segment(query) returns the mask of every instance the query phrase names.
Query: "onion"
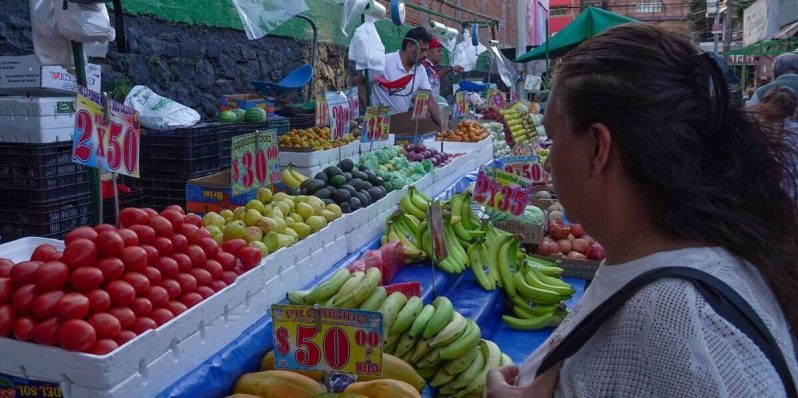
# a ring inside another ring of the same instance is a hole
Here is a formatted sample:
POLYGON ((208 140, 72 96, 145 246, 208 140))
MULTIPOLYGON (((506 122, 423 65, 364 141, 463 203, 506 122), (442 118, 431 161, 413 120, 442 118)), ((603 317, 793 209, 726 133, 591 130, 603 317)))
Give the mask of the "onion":
POLYGON ((589 246, 588 242, 584 239, 579 238, 575 239, 571 242, 573 251, 574 251, 585 254, 586 253, 589 246))
POLYGON ((565 239, 560 239, 562 240, 557 241, 557 243, 561 252, 566 253, 572 251, 572 247, 571 242, 565 239))
POLYGON ((599 243, 595 243, 590 245, 588 249, 586 254, 588 259, 593 260, 600 261, 605 258, 605 250, 599 243))
POLYGON ((587 235, 585 235, 581 238, 587 241, 589 245, 591 245, 596 242, 595 239, 587 235))
POLYGON ((580 253, 575 251, 572 251, 567 254, 567 256, 568 258, 581 260, 585 260, 586 258, 586 256, 580 253))
POLYGON ((555 239, 566 239, 570 233, 570 228, 564 225, 561 221, 553 220, 549 225, 548 231, 551 236, 555 239))
POLYGON ((560 250, 558 245, 554 242, 549 239, 546 238, 539 244, 537 249, 536 254, 544 256, 550 255, 560 250))
POLYGON ((553 211, 549 213, 549 219, 553 221, 556 220, 562 222, 563 218, 563 215, 561 211, 553 211))
POLYGON ((568 238, 567 236, 568 241, 573 242, 573 241, 575 238, 575 236, 571 233, 569 233, 568 238))
POLYGON ((577 238, 581 238, 585 236, 585 232, 581 225, 579 224, 572 224, 571 227, 571 233, 577 238))

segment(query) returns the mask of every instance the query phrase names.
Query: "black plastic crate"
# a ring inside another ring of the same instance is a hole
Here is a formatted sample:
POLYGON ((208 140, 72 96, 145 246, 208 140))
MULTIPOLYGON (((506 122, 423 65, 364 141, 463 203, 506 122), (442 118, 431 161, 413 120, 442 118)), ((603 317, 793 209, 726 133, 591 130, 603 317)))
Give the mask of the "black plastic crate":
POLYGON ((91 220, 91 204, 89 194, 72 200, 66 200, 58 203, 41 205, 20 202, 11 207, 0 207, 0 240, 7 241, 28 236, 60 238, 68 232, 77 227, 90 224, 91 220))
MULTIPOLYGON (((120 211, 125 208, 130 207, 136 207, 138 208, 143 207, 143 195, 144 197, 143 189, 137 188, 138 189, 133 189, 128 193, 119 193, 119 207, 120 211)), ((114 202, 112 197, 108 199, 104 199, 103 204, 103 219, 104 223, 113 224, 115 223, 114 214, 114 202)))
POLYGON ((89 194, 88 173, 87 167, 71 162, 71 142, 62 142, 47 144, 0 144, 0 202, 5 203, 33 202, 38 203, 57 203, 64 200, 69 200, 89 194))
POLYGON ((287 118, 291 129, 305 129, 315 127, 315 114, 307 114, 303 115, 297 115, 291 116, 287 118))
POLYGON ((221 165, 219 132, 221 123, 209 123, 186 128, 163 132, 143 129, 141 139, 140 161, 142 172, 165 173, 177 175, 193 175, 208 172, 218 171, 221 165))

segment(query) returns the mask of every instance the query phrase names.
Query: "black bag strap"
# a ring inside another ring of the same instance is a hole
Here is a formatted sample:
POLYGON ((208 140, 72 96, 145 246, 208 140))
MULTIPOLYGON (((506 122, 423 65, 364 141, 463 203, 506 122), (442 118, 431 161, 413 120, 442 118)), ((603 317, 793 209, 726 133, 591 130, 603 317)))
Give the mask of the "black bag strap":
POLYGON ((663 267, 646 272, 633 279, 590 313, 551 351, 543 359, 536 375, 541 374, 555 365, 576 353, 586 343, 605 321, 623 306, 625 302, 645 286, 661 278, 678 278, 687 280, 693 283, 697 289, 718 314, 734 325, 753 341, 769 360, 776 370, 785 388, 788 398, 798 398, 796 387, 783 353, 767 327, 749 304, 735 291, 724 282, 702 271, 687 267, 663 267))

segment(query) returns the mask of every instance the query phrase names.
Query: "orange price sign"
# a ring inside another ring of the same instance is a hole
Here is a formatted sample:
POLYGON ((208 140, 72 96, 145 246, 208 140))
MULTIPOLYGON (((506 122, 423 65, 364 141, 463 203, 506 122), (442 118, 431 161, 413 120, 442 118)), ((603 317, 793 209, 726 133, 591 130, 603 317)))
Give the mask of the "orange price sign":
POLYGON ((361 136, 361 142, 369 142, 379 140, 387 140, 389 135, 390 117, 390 107, 386 106, 381 106, 377 107, 367 107, 364 125, 364 130, 361 136))
POLYGON ((316 118, 315 123, 315 127, 322 127, 329 126, 329 111, 326 96, 322 95, 316 98, 315 105, 316 106, 315 113, 316 118))

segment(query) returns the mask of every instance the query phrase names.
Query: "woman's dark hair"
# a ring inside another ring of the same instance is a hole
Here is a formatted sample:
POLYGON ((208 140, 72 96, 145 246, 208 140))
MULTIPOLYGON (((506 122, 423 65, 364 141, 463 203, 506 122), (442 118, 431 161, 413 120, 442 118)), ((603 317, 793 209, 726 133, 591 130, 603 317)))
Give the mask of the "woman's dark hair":
POLYGON ((777 132, 761 126, 755 116, 739 107, 727 106, 719 125, 712 123, 711 110, 717 108, 717 96, 710 95, 710 89, 726 83, 700 78, 694 60, 701 51, 682 35, 649 24, 633 23, 613 28, 583 44, 566 55, 557 66, 554 90, 567 115, 570 131, 586 132, 593 123, 600 122, 608 127, 625 163, 625 168, 647 196, 644 200, 655 223, 671 236, 712 246, 719 246, 748 261, 759 270, 777 298, 791 328, 798 331, 798 266, 798 209, 790 192, 796 192, 796 166, 791 162, 797 151, 779 139, 773 139, 777 132))
POLYGON ((785 119, 793 116, 796 112, 796 106, 798 106, 798 94, 791 88, 784 86, 778 86, 768 91, 763 97, 760 102, 751 108, 750 111, 756 113, 759 117, 761 122, 773 128, 780 129, 783 127, 783 123, 785 119))

